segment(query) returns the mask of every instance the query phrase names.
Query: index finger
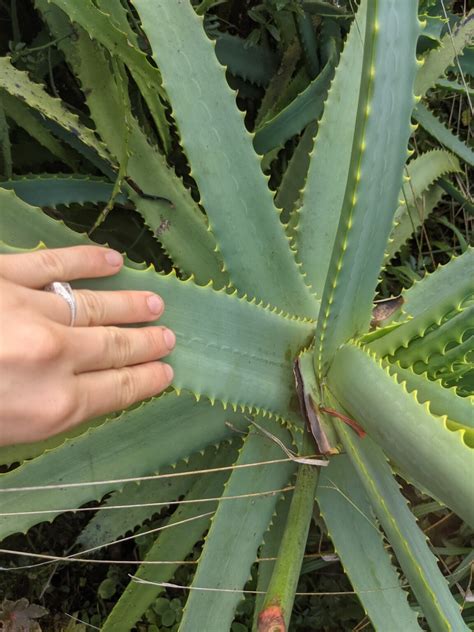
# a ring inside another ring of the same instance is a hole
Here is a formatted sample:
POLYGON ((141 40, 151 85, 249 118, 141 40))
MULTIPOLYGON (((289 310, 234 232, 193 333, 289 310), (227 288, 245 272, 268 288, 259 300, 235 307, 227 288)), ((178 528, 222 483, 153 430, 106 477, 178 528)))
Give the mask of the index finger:
POLYGON ((43 249, 28 253, 0 255, 0 275, 6 279, 32 289, 42 289, 46 285, 54 281, 69 281, 77 279, 101 277, 113 275, 119 271, 123 263, 123 256, 114 250, 99 246, 90 246, 84 245, 53 249, 43 249))

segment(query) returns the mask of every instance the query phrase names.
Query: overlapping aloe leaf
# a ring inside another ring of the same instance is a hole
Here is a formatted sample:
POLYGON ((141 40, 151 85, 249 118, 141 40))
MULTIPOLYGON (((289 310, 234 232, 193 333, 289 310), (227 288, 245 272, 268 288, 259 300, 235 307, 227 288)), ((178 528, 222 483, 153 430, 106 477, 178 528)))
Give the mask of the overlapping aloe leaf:
POLYGON ((154 57, 159 65, 180 133, 183 146, 193 167, 193 175, 199 187, 201 198, 233 284, 242 292, 301 316, 313 316, 318 307, 302 279, 272 201, 272 197, 259 167, 259 160, 253 150, 251 136, 245 132, 242 116, 236 107, 235 97, 227 86, 224 70, 219 65, 215 57, 212 45, 203 31, 201 21, 190 5, 180 5, 159 0, 153 4, 137 0, 133 3, 141 16, 143 26, 153 49, 154 57), (192 102, 187 98, 190 85, 194 95, 192 102))
POLYGON ((148 107, 165 146, 169 147, 170 143, 168 127, 165 114, 165 110, 160 98, 163 94, 160 74, 158 70, 149 63, 144 53, 128 39, 127 34, 116 26, 116 21, 110 19, 109 15, 101 10, 90 0, 84 0, 79 3, 71 3, 66 0, 46 0, 58 7, 66 13, 71 21, 81 26, 90 36, 98 41, 114 55, 118 56, 127 65, 143 96, 147 103, 148 107))
POLYGON ((436 631, 467 630, 458 605, 449 590, 447 583, 438 566, 437 561, 427 544, 427 540, 409 509, 382 451, 369 437, 362 441, 356 438, 350 429, 341 426, 340 434, 351 461, 361 480, 371 504, 387 536, 405 575, 409 581, 415 595, 432 630, 436 631))
MULTIPOLYGON (((0 182, 0 188, 14 191, 16 195, 28 204, 34 206, 54 208, 62 204, 66 205, 75 204, 106 202, 110 200, 114 186, 110 181, 95 179, 86 176, 54 174, 54 176, 47 174, 20 177, 0 182)), ((123 204, 127 203, 127 197, 123 194, 115 195, 115 202, 123 204)))
POLYGON ((447 313, 463 302, 472 292, 472 282, 471 275, 474 264, 474 248, 469 248, 466 252, 457 257, 453 257, 447 265, 440 265, 432 274, 427 274, 423 279, 414 283, 409 289, 404 291, 404 297, 403 314, 409 317, 416 317, 424 312, 431 313, 435 310, 439 311, 441 305, 441 312, 447 313))
POLYGON ((226 67, 231 74, 238 76, 245 80, 260 86, 266 86, 277 70, 278 61, 276 55, 268 48, 250 43, 237 36, 232 35, 228 33, 218 33, 216 40, 215 51, 218 59, 221 64, 226 67))
POLYGON ((334 70, 338 59, 338 51, 335 38, 333 38, 331 56, 323 69, 295 99, 272 118, 265 121, 261 127, 257 128, 254 140, 255 149, 260 154, 264 154, 276 147, 282 146, 288 139, 297 134, 311 122, 319 119, 322 113, 330 83, 334 74, 334 70))
MULTIPOLYGON (((262 495, 257 498, 251 496, 228 501, 227 497, 265 492, 285 488, 295 467, 292 462, 276 464, 234 470, 226 486, 206 539, 197 570, 193 580, 180 627, 181 632, 194 632, 198 630, 228 630, 233 620, 235 607, 242 597, 241 591, 249 578, 251 565, 255 560, 257 552, 272 516, 279 494, 262 495), (198 591, 199 588, 229 589, 236 592, 198 591)), ((252 429, 246 438, 236 464, 254 463, 281 458, 281 448, 272 441, 252 429)), ((265 428, 289 446, 290 434, 280 427, 264 423, 265 428)))
POLYGON ((419 103, 414 110, 413 115, 415 119, 428 133, 436 138, 441 144, 449 149, 470 165, 474 167, 474 151, 469 147, 447 127, 423 104, 419 103))
POLYGON ((403 368, 397 364, 392 364, 387 362, 383 365, 387 367, 391 375, 396 375, 398 383, 405 382, 408 392, 416 392, 416 396, 419 402, 423 404, 428 401, 430 410, 433 414, 438 416, 447 415, 449 419, 469 427, 474 428, 474 401, 472 397, 462 397, 458 396, 455 390, 443 387, 439 381, 434 381, 426 379, 423 375, 419 375, 409 368, 403 368))
POLYGON ((67 165, 74 169, 78 168, 78 156, 61 144, 44 125, 40 116, 36 115, 34 111, 23 102, 7 93, 3 91, 0 94, 0 101, 5 111, 6 116, 27 132, 30 136, 36 140, 54 156, 58 158, 67 165))
MULTIPOLYGON (((132 119, 128 142, 127 174, 145 193, 160 196, 163 200, 149 201, 130 191, 130 195, 146 224, 160 241, 175 264, 185 273, 194 275, 198 283, 206 283, 212 279, 216 288, 228 284, 227 274, 222 271, 222 261, 216 250, 215 240, 208 229, 205 217, 183 184, 156 149, 151 146, 136 122, 132 119)), ((98 132, 110 151, 117 159, 120 154, 122 139, 118 137, 115 121, 125 117, 117 83, 120 79, 109 72, 109 62, 103 50, 83 29, 78 28, 77 37, 72 45, 60 46, 68 61, 79 78, 98 132)), ((63 13, 47 4, 45 0, 35 0, 43 14, 54 36, 59 39, 70 26, 63 13)))
POLYGON ((471 10, 468 15, 461 19, 451 33, 447 32, 442 39, 439 47, 428 52, 424 59, 424 62, 418 71, 415 83, 415 94, 423 96, 430 87, 434 86, 438 78, 443 75, 446 69, 452 64, 457 62, 458 57, 463 55, 464 50, 467 45, 472 42, 474 35, 474 11, 471 10))
POLYGON ((406 242, 414 235, 426 219, 439 204, 445 192, 440 186, 435 185, 422 195, 412 204, 405 204, 397 209, 392 230, 389 237, 385 252, 386 261, 392 259, 406 242))
MULTIPOLYGON (((169 581, 179 566, 179 561, 187 558, 193 547, 209 527, 212 513, 216 511, 219 503, 214 499, 220 497, 224 490, 224 485, 229 476, 229 470, 225 469, 200 476, 200 480, 194 481, 189 492, 185 495, 183 504, 179 506, 166 523, 166 527, 160 534, 144 558, 145 563, 139 568, 102 627, 102 632, 113 632, 118 629, 125 630, 131 629, 144 612, 163 589, 158 585, 143 585, 136 580, 152 582, 156 584, 169 581), (171 562, 177 560, 177 564, 145 564, 155 561, 171 562), (202 519, 196 519, 202 515, 202 519)), ((216 468, 229 467, 236 460, 236 449, 232 446, 222 446, 216 456, 207 460, 207 467, 216 468)))
POLYGON ((368 497, 348 456, 342 455, 332 459, 328 468, 323 469, 317 492, 317 501, 336 551, 349 578, 376 630, 402 629, 407 630, 420 630, 415 612, 409 607, 406 593, 400 585, 400 579, 392 563, 376 520, 368 497))
POLYGON ((352 105, 358 101, 363 57, 363 42, 365 35, 367 1, 363 0, 359 8, 340 59, 326 102, 323 116, 320 123, 312 157, 309 166, 306 186, 302 193, 302 206, 298 213, 295 237, 298 261, 301 261, 306 280, 318 296, 322 296, 324 285, 337 228, 351 161, 351 147, 355 128, 357 109, 352 105))
POLYGON ((472 487, 470 477, 474 463, 474 451, 465 443, 464 430, 454 431, 448 429, 446 417, 436 417, 430 412, 428 404, 419 404, 415 393, 408 393, 407 388, 386 370, 378 360, 359 347, 345 344, 336 354, 328 376, 328 388, 349 414, 360 423, 374 441, 383 448, 386 453, 412 482, 419 485, 448 506, 470 524, 474 524, 474 503, 465 501, 472 498, 472 487), (376 383, 377 389, 371 387, 376 383))
POLYGON ((159 474, 164 477, 135 483, 128 483, 123 489, 111 493, 103 503, 101 507, 105 508, 98 511, 88 523, 75 542, 83 549, 93 548, 115 540, 138 527, 155 514, 159 514, 166 506, 166 503, 171 503, 186 495, 199 478, 205 482, 207 476, 190 473, 215 467, 216 454, 221 450, 228 456, 232 451, 226 446, 217 446, 211 445, 201 452, 193 454, 188 458, 173 465, 160 468, 159 474), (107 509, 112 506, 123 506, 123 509, 107 509))
POLYGON ((0 540, 12 533, 25 530, 41 521, 50 521, 65 510, 77 508, 88 501, 100 499, 105 493, 122 487, 124 483, 114 480, 148 475, 213 443, 218 443, 236 433, 225 424, 229 421, 234 427, 243 428, 247 422, 241 416, 204 402, 197 402, 190 394, 168 393, 123 413, 120 417, 69 441, 8 473, 0 475, 0 540), (70 484, 74 487, 7 492, 3 490, 37 486, 70 484), (93 483, 98 481, 106 481, 99 485, 93 483))
POLYGON ((15 97, 40 113, 49 124, 54 134, 59 135, 75 149, 81 153, 107 176, 113 178, 115 173, 111 158, 104 146, 99 142, 92 131, 80 122, 78 116, 68 111, 63 102, 49 95, 42 86, 31 81, 25 72, 14 68, 7 57, 1 57, 0 62, 0 89, 15 97))
MULTIPOLYGON (((292 362, 301 349, 309 345, 315 323, 294 319, 222 291, 196 285, 192 281, 182 282, 173 275, 166 276, 157 274, 152 268, 141 270, 124 267, 118 275, 109 278, 75 282, 73 286, 107 290, 122 289, 147 289, 161 294, 167 306, 166 314, 159 322, 170 325, 176 334, 178 345, 169 359, 175 370, 174 387, 189 389, 199 396, 204 395, 213 401, 219 399, 227 404, 265 411, 286 419, 298 419, 297 408, 292 409, 293 382, 292 362)), ((6 234, 2 236, 7 244, 21 248, 33 248, 41 240, 49 247, 68 244, 88 243, 87 237, 70 232, 69 240, 64 234, 64 225, 48 217, 38 209, 29 206, 17 199, 16 205, 19 221, 5 221, 6 234)), ((4 196, 15 196, 5 190, 4 196)))
POLYGON ((316 370, 320 379, 326 371, 337 348, 350 338, 365 331, 370 321, 375 288, 398 197, 410 128, 410 116, 414 100, 412 90, 416 64, 415 51, 419 28, 417 22, 415 4, 389 2, 368 5, 364 47, 364 58, 355 132, 353 138, 350 169, 335 242, 324 290, 318 322, 315 355, 316 370), (385 134, 381 134, 380 130, 386 120, 392 121, 385 134))

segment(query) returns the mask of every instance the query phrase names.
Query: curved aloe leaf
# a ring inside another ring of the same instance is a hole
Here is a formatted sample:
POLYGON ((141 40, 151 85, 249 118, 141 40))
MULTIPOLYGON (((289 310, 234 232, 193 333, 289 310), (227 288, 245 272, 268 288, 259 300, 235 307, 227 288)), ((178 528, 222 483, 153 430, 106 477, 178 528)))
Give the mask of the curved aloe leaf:
POLYGON ((415 518, 408 508, 406 500, 403 496, 381 449, 367 437, 362 441, 358 440, 349 429, 341 427, 341 437, 354 467, 359 475, 374 510, 390 541, 391 545, 423 611, 431 630, 449 632, 453 630, 463 631, 468 629, 462 618, 460 608, 451 594, 446 581, 438 567, 437 561, 427 544, 426 537, 417 524, 415 518))
POLYGON ((474 264, 474 248, 469 248, 466 252, 457 257, 453 257, 447 264, 438 266, 436 270, 419 281, 415 282, 409 289, 404 291, 404 298, 403 313, 409 317, 415 317, 425 312, 430 312, 442 305, 445 313, 459 304, 472 292, 472 284, 471 275, 474 264))
MULTIPOLYGON (((219 506, 214 516, 192 584, 180 626, 180 632, 194 632, 198 630, 228 630, 233 620, 234 610, 242 596, 241 592, 250 575, 250 569, 272 516, 278 498, 277 494, 259 496, 257 512, 254 498, 250 497, 226 501, 226 497, 281 489, 287 484, 294 470, 294 464, 290 462, 271 465, 263 465, 258 468, 244 468, 234 470, 227 484, 219 506), (200 591, 196 589, 205 587, 215 589, 230 589, 236 592, 200 591)), ((281 448, 252 429, 246 438, 236 465, 281 458, 281 448)), ((288 445, 290 439, 289 433, 280 427, 264 424, 267 429, 288 445)))
POLYGON ((468 502, 473 496, 470 474, 474 465, 474 452, 465 442, 465 430, 453 431, 448 428, 446 418, 436 417, 429 412, 429 404, 420 405, 415 394, 411 393, 382 367, 379 361, 360 348, 346 344, 337 352, 328 376, 328 387, 331 392, 352 417, 357 420, 372 438, 414 483, 421 486, 452 509, 468 523, 474 524, 474 502, 468 502), (372 388, 372 384, 377 384, 377 389, 372 388))
MULTIPOLYGON (((195 481, 184 499, 185 503, 179 506, 166 523, 166 529, 161 532, 143 560, 145 562, 161 561, 166 562, 185 560, 196 543, 210 526, 211 520, 210 512, 215 512, 219 503, 215 500, 209 501, 222 495, 226 481, 229 476, 229 469, 208 474, 195 481), (202 514, 208 514, 199 519, 195 519, 202 514), (187 523, 177 524, 184 521, 191 521, 187 523)), ((143 564, 138 570, 101 628, 102 632, 113 632, 118 629, 123 630, 131 629, 149 606, 163 589, 157 584, 169 581, 180 566, 176 564, 143 564), (150 581, 153 585, 143 585, 135 580, 150 581)), ((208 459, 207 467, 218 468, 231 465, 237 456, 232 446, 221 446, 218 453, 214 458, 208 459)))
MULTIPOLYGON (((0 188, 14 190, 16 195, 30 205, 34 206, 55 208, 59 205, 82 204, 86 202, 96 203, 110 201, 114 185, 108 181, 91 178, 87 176, 77 176, 56 174, 52 176, 48 174, 41 174, 32 176, 18 177, 10 180, 0 181, 0 188)), ((115 198, 116 202, 124 205, 127 201, 127 197, 123 194, 118 194, 115 198)))
POLYGON ((123 413, 120 417, 69 441, 8 473, 0 475, 0 541, 12 533, 25 531, 33 525, 43 521, 50 521, 57 515, 68 509, 78 508, 84 503, 101 498, 106 492, 123 487, 123 483, 114 480, 144 476, 204 448, 211 443, 217 443, 233 435, 234 431, 227 426, 226 421, 239 428, 245 427, 245 421, 241 416, 203 402, 197 403, 191 395, 168 393, 123 413), (37 486, 39 481, 39 486, 71 484, 75 487, 20 491, 25 487, 37 486), (5 491, 12 488, 21 488, 13 493, 5 491), (97 486, 95 481, 107 481, 97 486), (22 516, 21 512, 34 512, 22 516))
POLYGON ((115 172, 111 158, 104 146, 97 140, 93 131, 81 123, 78 117, 67 110, 62 101, 50 96, 40 84, 35 83, 29 79, 27 73, 14 68, 7 57, 0 57, 0 89, 19 99, 44 116, 51 124, 53 133, 57 135, 60 130, 68 132, 63 138, 75 149, 81 153, 93 164, 101 170, 104 174, 113 179, 115 172))
MULTIPOLYGON (((215 239, 209 231, 205 217, 187 189, 155 147, 151 146, 136 121, 132 120, 130 124, 128 147, 127 175, 146 193, 160 196, 170 202, 146 200, 130 191, 129 194, 143 218, 145 223, 159 240, 174 263, 186 274, 193 274, 197 282, 205 284, 211 279, 216 287, 222 287, 228 284, 227 274, 222 271, 223 263, 216 250, 215 239)), ((77 28, 77 38, 66 45, 59 44, 63 53, 79 78, 85 93, 85 98, 98 132, 112 154, 118 159, 122 146, 122 140, 117 133, 115 120, 123 120, 124 114, 117 82, 121 78, 109 72, 109 60, 101 47, 82 28, 77 28)), ((64 43, 63 34, 70 26, 63 13, 43 0, 35 0, 55 37, 64 43)))
POLYGON ((323 470, 317 492, 317 501, 335 549, 348 576, 376 630, 393 629, 420 630, 415 612, 409 607, 406 593, 400 585, 400 578, 391 561, 389 552, 385 549, 383 537, 374 516, 372 507, 356 471, 347 455, 341 455, 331 459, 329 467, 323 470))
POLYGON ((17 125, 25 130, 30 136, 36 140, 54 156, 75 170, 78 168, 78 157, 71 151, 62 145, 60 141, 55 138, 44 125, 42 120, 28 105, 3 90, 0 94, 0 101, 8 118, 12 119, 17 125))
POLYGON ((474 36, 474 12, 472 9, 467 15, 459 21, 452 33, 448 32, 442 39, 439 47, 428 52, 424 60, 423 64, 418 71, 415 83, 415 94, 423 96, 429 88, 435 85, 438 78, 444 74, 446 69, 462 55, 466 46, 471 43, 474 36))
POLYGON ((254 44, 250 44, 241 38, 227 33, 219 33, 216 40, 215 51, 219 62, 224 66, 226 66, 229 72, 240 77, 245 80, 257 85, 262 86, 267 85, 277 70, 278 64, 277 58, 271 50, 254 44))
POLYGON ((474 428, 474 401, 472 397, 461 397, 457 395, 454 389, 444 388, 440 382, 426 379, 423 375, 419 375, 409 368, 402 368, 399 364, 386 363, 382 363, 389 371, 391 375, 396 375, 398 383, 405 382, 408 392, 416 392, 416 397, 421 404, 428 402, 432 413, 439 416, 447 415, 450 420, 456 421, 466 426, 474 428))
POLYGON ((319 119, 323 111, 324 105, 329 87, 334 74, 334 69, 337 63, 338 55, 336 40, 334 39, 330 58, 325 66, 313 81, 287 106, 272 118, 265 121, 263 125, 256 130, 254 141, 255 150, 260 154, 264 154, 271 150, 284 144, 288 139, 297 134, 311 122, 319 119))
POLYGON ((351 163, 351 149, 356 121, 357 110, 352 104, 358 101, 359 95, 366 21, 367 1, 362 0, 342 53, 325 105, 323 116, 320 122, 308 171, 306 185, 301 195, 302 205, 298 213, 297 224, 294 236, 297 253, 297 260, 301 261, 306 280, 318 297, 322 295, 340 215, 347 180, 351 163))
POLYGON ((301 316, 314 316, 317 306, 300 274, 272 201, 271 193, 260 170, 259 161, 253 149, 250 135, 245 133, 242 117, 235 104, 235 99, 226 82, 224 71, 215 58, 212 44, 207 38, 191 5, 171 3, 162 0, 152 3, 141 0, 135 0, 134 4, 140 15, 143 27, 149 39, 171 101, 183 144, 191 163, 212 230, 216 238, 232 283, 242 292, 301 316), (195 98, 189 100, 190 80, 195 98))
POLYGON ((372 303, 386 244, 389 234, 398 197, 410 128, 410 116, 414 100, 412 89, 416 65, 415 51, 419 28, 416 15, 416 4, 395 2, 388 0, 369 4, 364 44, 364 58, 355 132, 352 146, 351 163, 340 220, 322 299, 316 335, 315 366, 320 380, 325 374, 336 350, 342 343, 368 329, 372 311, 372 303), (388 119, 391 123, 384 134, 379 133, 388 119))
POLYGON ((459 138, 447 127, 423 104, 419 103, 413 111, 413 116, 418 123, 431 135, 435 137, 441 144, 459 156, 462 160, 466 161, 469 165, 474 166, 474 151, 459 138))

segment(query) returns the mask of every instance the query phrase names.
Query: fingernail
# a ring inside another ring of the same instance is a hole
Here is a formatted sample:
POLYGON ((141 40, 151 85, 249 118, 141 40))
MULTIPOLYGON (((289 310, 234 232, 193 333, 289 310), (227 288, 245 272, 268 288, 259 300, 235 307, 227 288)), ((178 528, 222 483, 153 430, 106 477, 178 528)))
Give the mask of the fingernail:
POLYGON ((166 329, 163 332, 163 337, 166 345, 169 350, 171 350, 174 348, 176 341, 176 337, 172 330, 166 329))
POLYGON ((122 255, 118 252, 113 250, 109 250, 106 254, 105 257, 107 262, 111 265, 115 267, 119 266, 123 263, 123 259, 122 255))
POLYGON ((173 379, 174 375, 174 372, 172 368, 169 364, 164 363, 163 365, 165 374, 170 384, 173 379))
POLYGON ((151 295, 147 297, 147 303, 149 308, 152 313, 157 314, 161 313, 163 310, 164 305, 162 300, 159 296, 155 295, 151 295))

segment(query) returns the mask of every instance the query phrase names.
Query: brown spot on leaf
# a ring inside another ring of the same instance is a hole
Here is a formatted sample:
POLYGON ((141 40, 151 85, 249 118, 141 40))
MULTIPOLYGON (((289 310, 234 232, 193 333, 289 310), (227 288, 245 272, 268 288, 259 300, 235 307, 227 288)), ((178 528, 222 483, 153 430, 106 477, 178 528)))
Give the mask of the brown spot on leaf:
POLYGON ((282 610, 279 605, 273 605, 268 607, 259 614, 258 621, 258 632, 286 632, 287 629, 285 623, 282 610))

